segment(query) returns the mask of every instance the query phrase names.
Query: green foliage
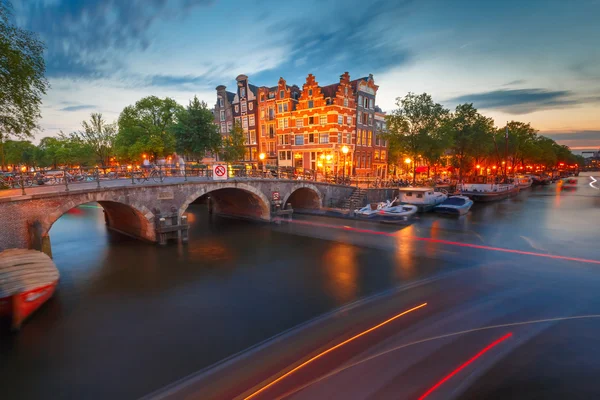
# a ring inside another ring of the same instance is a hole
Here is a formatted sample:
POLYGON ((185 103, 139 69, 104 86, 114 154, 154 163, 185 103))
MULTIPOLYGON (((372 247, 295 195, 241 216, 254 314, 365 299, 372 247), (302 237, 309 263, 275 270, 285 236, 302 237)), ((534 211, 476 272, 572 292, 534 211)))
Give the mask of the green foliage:
POLYGON ((220 150, 222 143, 222 139, 217 127, 214 123, 214 117, 212 113, 205 102, 200 102, 196 96, 192 99, 186 109, 180 111, 177 116, 177 122, 173 127, 173 132, 175 136, 177 151, 201 159, 207 152, 216 153, 220 150))
POLYGON ((245 152, 244 137, 244 132, 240 123, 236 123, 233 127, 228 136, 223 138, 223 144, 220 155, 221 159, 227 162, 232 162, 244 159, 245 152))
POLYGON ((36 157, 36 151, 37 149, 35 145, 29 141, 25 141, 7 140, 4 144, 5 156, 5 160, 8 165, 18 165, 23 164, 27 166, 31 166, 35 165, 36 157))
POLYGON ((77 165, 84 166, 90 166, 95 165, 95 160, 94 149, 88 144, 74 135, 68 136, 61 132, 57 137, 47 137, 42 139, 37 149, 38 149, 36 156, 37 165, 41 167, 50 167, 55 169, 63 165, 73 166, 77 165))
POLYGON ((72 134, 73 137, 80 140, 92 149, 96 156, 96 161, 101 165, 109 165, 110 157, 113 153, 113 149, 116 136, 116 124, 107 124, 103 118, 101 113, 91 113, 89 124, 86 120, 82 122, 82 126, 83 130, 76 132, 72 134))
POLYGON ((6 140, 9 136, 30 137, 37 128, 37 121, 40 116, 40 108, 42 97, 50 86, 44 76, 45 70, 45 64, 43 56, 44 46, 34 33, 26 31, 15 26, 11 22, 11 4, 0 0, 0 140, 6 140))
POLYGON ((160 99, 154 96, 149 96, 140 100, 134 105, 125 107, 119 116, 118 125, 118 131, 115 142, 115 152, 120 158, 132 160, 139 159, 144 152, 157 157, 164 156, 174 151, 176 142, 173 132, 173 127, 176 122, 176 116, 184 109, 171 98, 160 99))

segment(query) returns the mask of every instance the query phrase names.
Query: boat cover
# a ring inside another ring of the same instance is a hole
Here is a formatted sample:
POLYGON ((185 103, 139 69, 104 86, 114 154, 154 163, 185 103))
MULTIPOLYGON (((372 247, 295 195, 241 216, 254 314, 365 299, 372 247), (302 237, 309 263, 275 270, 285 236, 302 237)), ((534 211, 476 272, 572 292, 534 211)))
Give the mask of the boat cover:
POLYGON ((28 291, 55 283, 59 277, 59 272, 51 258, 45 254, 36 250, 20 249, 9 249, 4 251, 0 252, 0 298, 8 297, 19 293, 28 291))

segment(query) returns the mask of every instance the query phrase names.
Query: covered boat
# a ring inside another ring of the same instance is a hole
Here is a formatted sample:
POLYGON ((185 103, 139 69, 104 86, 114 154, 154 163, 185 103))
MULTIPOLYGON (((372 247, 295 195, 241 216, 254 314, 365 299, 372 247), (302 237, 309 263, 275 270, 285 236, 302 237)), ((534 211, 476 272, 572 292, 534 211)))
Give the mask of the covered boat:
POLYGON ((514 181, 518 186, 520 190, 523 190, 531 187, 533 183, 533 179, 529 176, 524 175, 520 175, 515 177, 514 181))
POLYGON ((419 212, 424 212, 432 210, 437 205, 447 199, 447 194, 440 192, 436 192, 434 188, 424 187, 410 187, 406 188, 400 188, 399 191, 398 200, 402 203, 416 206, 419 212))
POLYGON ((451 196, 439 205, 434 208, 435 212, 454 215, 463 215, 467 213, 470 209, 474 203, 472 200, 465 196, 451 196))
POLYGON ((466 183, 463 183, 460 187, 460 191, 463 196, 467 196, 474 201, 480 201, 482 202, 500 200, 504 199, 510 196, 518 194, 519 190, 518 185, 505 182, 501 177, 495 177, 477 176, 466 183))
POLYGON ((378 216, 378 212, 384 207, 392 204, 388 201, 389 202, 372 203, 368 204, 360 209, 356 209, 354 212, 356 216, 363 218, 367 218, 369 219, 374 218, 378 216))
POLYGON ((11 321, 12 330, 18 330, 23 322, 28 317, 53 295, 59 278, 59 272, 50 257, 43 253, 35 250, 19 249, 8 249, 0 253, 0 317, 8 317, 11 321))
POLYGON ((386 223, 393 223, 401 221, 406 221, 417 213, 418 209, 417 206, 406 204, 392 205, 396 203, 393 202, 388 205, 381 208, 378 213, 378 221, 386 223))

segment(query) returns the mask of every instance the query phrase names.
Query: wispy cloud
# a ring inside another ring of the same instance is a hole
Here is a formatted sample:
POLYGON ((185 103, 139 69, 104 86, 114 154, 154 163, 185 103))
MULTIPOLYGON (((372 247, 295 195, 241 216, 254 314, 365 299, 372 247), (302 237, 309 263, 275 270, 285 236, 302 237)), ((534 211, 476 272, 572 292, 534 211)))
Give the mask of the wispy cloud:
POLYGON ((506 83, 502 86, 512 86, 521 85, 527 82, 527 81, 523 79, 518 79, 520 80, 514 80, 506 83))
POLYGON ((60 109, 59 111, 71 112, 84 110, 89 109, 93 109, 98 108, 94 105, 76 105, 72 106, 68 106, 60 109))
POLYGON ((524 114, 547 109, 552 109, 560 107, 567 107, 582 104, 598 102, 600 98, 578 96, 573 91, 561 90, 555 91, 536 88, 529 89, 507 89, 462 95, 448 100, 451 103, 473 103, 477 108, 486 109, 496 109, 511 114, 524 114))

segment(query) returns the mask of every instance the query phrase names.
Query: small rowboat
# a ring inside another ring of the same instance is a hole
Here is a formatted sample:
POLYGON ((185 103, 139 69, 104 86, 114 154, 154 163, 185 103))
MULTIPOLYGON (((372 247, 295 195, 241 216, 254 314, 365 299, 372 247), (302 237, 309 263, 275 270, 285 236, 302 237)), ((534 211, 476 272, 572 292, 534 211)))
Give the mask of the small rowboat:
POLYGON ((35 250, 19 249, 8 249, 0 253, 0 317, 8 317, 11 321, 12 330, 18 330, 26 319, 53 295, 59 278, 59 272, 50 257, 43 253, 35 250))

